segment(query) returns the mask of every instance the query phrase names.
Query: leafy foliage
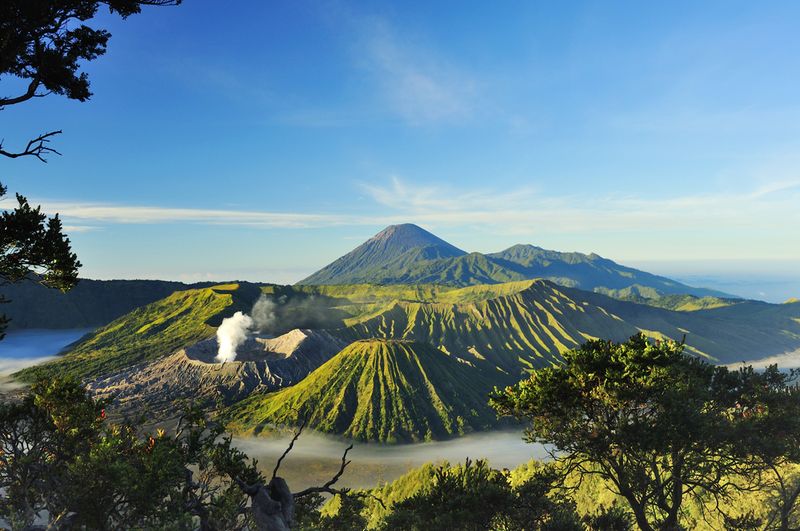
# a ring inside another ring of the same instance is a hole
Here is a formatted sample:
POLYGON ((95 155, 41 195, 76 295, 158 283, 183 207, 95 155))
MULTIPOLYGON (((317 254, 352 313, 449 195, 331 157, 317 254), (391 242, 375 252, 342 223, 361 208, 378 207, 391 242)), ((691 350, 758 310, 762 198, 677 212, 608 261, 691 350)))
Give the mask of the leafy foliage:
POLYGON ((583 529, 574 504, 556 484, 558 477, 551 465, 540 465, 525 475, 522 481, 515 483, 510 472, 493 469, 483 460, 473 461, 468 459, 463 464, 452 466, 446 462, 438 465, 425 465, 388 484, 370 491, 356 491, 350 498, 359 502, 333 499, 323 509, 322 522, 353 514, 353 510, 362 504, 359 514, 366 524, 360 528, 417 530, 438 529, 479 530, 553 530, 566 531, 583 529), (375 503, 374 498, 383 500, 382 504, 375 503), (363 496, 366 492, 375 497, 363 496))
POLYGON ((133 423, 114 424, 106 420, 105 401, 94 401, 81 385, 69 378, 37 381, 21 402, 0 404, 0 515, 15 528, 29 527, 36 517, 47 517, 53 526, 97 529, 192 527, 197 521, 202 529, 239 529, 247 525, 246 496, 235 482, 236 478, 252 482, 263 480, 252 462, 232 446, 230 438, 223 438, 221 426, 209 422, 201 412, 190 408, 181 418, 174 437, 159 429, 155 434, 140 434, 133 423))
POLYGON ((530 420, 529 440, 553 445, 567 470, 582 475, 597 475, 605 479, 614 491, 626 500, 641 529, 676 529, 685 499, 707 495, 720 500, 739 488, 756 488, 763 463, 753 456, 763 451, 768 440, 777 435, 780 442, 774 454, 794 458, 787 448, 799 431, 784 423, 789 413, 800 414, 796 388, 789 386, 785 376, 773 369, 762 375, 750 369, 733 372, 684 354, 682 345, 670 341, 652 342, 640 334, 621 344, 594 340, 564 355, 564 365, 534 371, 529 379, 492 395, 492 404, 502 413, 530 420), (777 407, 782 402, 786 410, 770 414, 769 406, 777 407), (784 427, 792 436, 780 436, 784 427), (739 478, 739 485, 729 480, 739 478))
MULTIPOLYGON (((177 5, 181 0, 6 0, 0 6, 0 75, 21 80, 27 86, 19 94, 0 97, 0 109, 51 94, 61 95, 73 100, 86 101, 91 95, 88 73, 80 71, 81 62, 94 60, 105 53, 110 34, 107 30, 90 28, 85 22, 94 17, 102 4, 124 18, 140 12, 142 5, 177 5)), ((53 130, 30 141, 24 150, 13 152, 5 150, 0 142, 0 155, 12 158, 32 156, 44 161, 47 154, 59 152, 48 146, 51 137, 62 132, 53 130)))
MULTIPOLYGON (((33 208, 25 198, 17 194, 18 205, 15 209, 3 211, 0 215, 0 286, 22 281, 33 275, 43 286, 63 290, 68 290, 77 283, 78 269, 81 265, 76 256, 71 250, 70 241, 62 232, 61 221, 57 215, 49 219, 39 207, 33 208)), ((0 316, 0 340, 3 336, 8 322, 5 316, 0 316)), ((0 184, 0 199, 5 195, 7 189, 0 184)), ((4 296, 0 295, 0 303, 8 302, 4 296)))

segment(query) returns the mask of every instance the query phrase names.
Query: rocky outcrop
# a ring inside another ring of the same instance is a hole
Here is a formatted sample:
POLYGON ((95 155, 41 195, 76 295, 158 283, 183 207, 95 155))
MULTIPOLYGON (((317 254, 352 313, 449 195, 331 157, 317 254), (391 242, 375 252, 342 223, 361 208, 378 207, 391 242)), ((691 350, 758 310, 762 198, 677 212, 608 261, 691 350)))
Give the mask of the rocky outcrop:
POLYGON ((208 339, 158 360, 141 364, 88 383, 88 387, 97 397, 114 398, 114 411, 124 414, 145 409, 154 415, 168 417, 174 414, 175 402, 181 399, 199 400, 207 405, 227 405, 241 400, 253 392, 271 391, 295 384, 342 349, 348 343, 327 331, 319 330, 296 329, 275 338, 251 337, 239 347, 236 361, 217 363, 214 359, 217 352, 216 338, 208 339))

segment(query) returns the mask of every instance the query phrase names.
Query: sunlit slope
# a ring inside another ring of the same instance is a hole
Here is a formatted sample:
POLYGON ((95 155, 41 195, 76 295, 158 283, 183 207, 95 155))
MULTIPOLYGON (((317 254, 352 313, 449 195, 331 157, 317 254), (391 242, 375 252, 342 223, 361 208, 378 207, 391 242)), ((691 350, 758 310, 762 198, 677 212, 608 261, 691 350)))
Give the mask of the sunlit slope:
POLYGON ((487 394, 492 385, 479 371, 464 364, 428 345, 410 342, 378 340, 355 341, 295 386, 270 394, 252 396, 231 408, 224 417, 230 419, 229 428, 236 432, 257 433, 269 426, 296 425, 299 419, 308 416, 308 427, 324 432, 361 440, 389 442, 405 442, 445 438, 492 427, 498 420, 487 404, 487 394))
POLYGON ((517 376, 520 369, 552 362, 560 353, 577 346, 590 338, 622 340, 641 330, 652 337, 680 340, 686 335, 689 351, 726 363, 761 355, 779 354, 800 347, 800 305, 772 305, 760 303, 743 303, 711 310, 679 312, 618 300, 599 294, 558 286, 548 281, 541 280, 488 286, 477 286, 440 293, 436 303, 395 301, 367 315, 346 321, 349 331, 357 338, 380 338, 413 340, 430 344, 480 367, 498 368, 512 376, 517 376))
POLYGON ((51 376, 68 374, 83 378, 90 378, 128 367, 136 363, 160 357, 214 335, 216 327, 223 318, 240 309, 249 309, 258 294, 258 288, 250 285, 230 284, 207 288, 178 291, 163 299, 139 308, 119 318, 82 339, 63 356, 53 361, 24 370, 16 375, 22 379, 29 380, 39 376, 51 376))
POLYGON ((559 287, 548 281, 528 281, 491 286, 477 286, 449 292, 440 297, 448 302, 429 303, 396 301, 373 315, 347 321, 348 328, 356 337, 413 340, 433 345, 478 367, 491 370, 501 369, 495 377, 517 378, 523 368, 550 363, 556 359, 558 354, 575 347, 593 337, 627 337, 636 332, 636 328, 614 317, 600 307, 583 303, 564 294, 559 287))
POLYGON ((616 317, 655 337, 661 336, 679 340, 685 335, 690 352, 707 354, 716 362, 727 363, 786 353, 800 348, 800 305, 779 305, 753 301, 744 301, 709 309, 699 309, 695 311, 673 311, 617 300, 598 294, 567 288, 561 288, 564 293, 592 305, 601 306, 616 317))

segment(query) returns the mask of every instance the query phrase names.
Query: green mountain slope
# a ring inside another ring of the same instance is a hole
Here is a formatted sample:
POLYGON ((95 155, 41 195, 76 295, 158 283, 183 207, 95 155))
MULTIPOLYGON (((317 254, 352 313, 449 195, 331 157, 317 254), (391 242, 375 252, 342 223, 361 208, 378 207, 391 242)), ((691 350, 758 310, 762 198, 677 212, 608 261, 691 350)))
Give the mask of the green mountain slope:
POLYGON ((410 342, 378 340, 355 341, 295 386, 270 394, 252 396, 229 409, 225 415, 232 431, 242 433, 257 433, 270 425, 296 425, 299 418, 308 416, 308 426, 317 430, 360 440, 398 442, 438 439, 489 428, 496 424, 496 417, 487 404, 487 394, 492 384, 478 372, 428 345, 410 342))
POLYGON ((558 362, 559 354, 592 338, 623 340, 640 331, 654 338, 681 339, 685 334, 688 350, 723 364, 784 354, 800 348, 800 304, 770 304, 751 301, 723 301, 675 296, 671 305, 690 306, 691 311, 677 311, 615 299, 604 295, 558 285, 545 279, 463 287, 420 285, 369 286, 365 285, 286 286, 239 284, 181 291, 127 314, 83 339, 60 359, 20 372, 19 377, 29 380, 37 375, 72 374, 91 382, 94 389, 103 390, 103 381, 128 384, 128 404, 143 403, 143 397, 155 391, 147 386, 153 384, 168 402, 179 388, 180 371, 163 359, 180 349, 212 336, 223 318, 238 310, 248 311, 263 292, 275 301, 273 333, 300 327, 327 330, 326 334, 348 347, 297 384, 274 393, 247 397, 231 410, 232 426, 241 432, 257 433, 269 424, 294 424, 297 412, 310 412, 312 428, 367 440, 402 441, 441 438, 494 425, 493 413, 486 409, 486 392, 493 386, 514 383, 532 367, 558 362), (140 384, 129 374, 148 374, 140 384))
POLYGON ((406 224, 389 227, 357 248, 300 282, 301 285, 348 284, 429 284, 464 286, 544 278, 564 286, 604 293, 618 298, 637 297, 644 299, 654 299, 663 295, 688 294, 699 297, 732 297, 717 291, 693 287, 662 277, 624 266, 594 254, 568 253, 547 250, 530 245, 516 245, 501 252, 492 254, 466 253, 414 225, 406 224))
POLYGON ((559 286, 548 281, 538 280, 488 286, 478 286, 449 291, 439 295, 438 302, 393 301, 367 314, 345 321, 353 338, 377 338, 412 340, 430 344, 481 368, 502 373, 494 376, 500 384, 504 375, 517 379, 522 369, 554 362, 560 353, 575 347, 592 337, 623 340, 641 330, 652 337, 680 340, 685 334, 690 351, 724 363, 754 358, 763 353, 780 354, 800 347, 800 307, 749 302, 707 310, 679 312, 614 299, 603 295, 559 286))
POLYGON ((80 341, 63 356, 47 363, 26 369, 14 375, 24 380, 31 380, 39 376, 49 376, 69 374, 82 378, 91 378, 129 367, 133 364, 167 355, 176 350, 213 336, 222 319, 239 310, 249 310, 259 293, 259 289, 251 285, 230 284, 205 288, 177 291, 165 298, 137 309, 88 335, 80 341))

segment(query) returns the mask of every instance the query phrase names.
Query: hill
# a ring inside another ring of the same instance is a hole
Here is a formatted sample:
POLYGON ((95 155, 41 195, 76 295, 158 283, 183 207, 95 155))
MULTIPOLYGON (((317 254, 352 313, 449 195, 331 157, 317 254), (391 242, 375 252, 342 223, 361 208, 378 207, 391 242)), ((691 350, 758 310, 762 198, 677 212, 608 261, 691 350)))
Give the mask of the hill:
POLYGON ((733 297, 718 291, 692 287, 673 280, 621 265, 597 255, 546 250, 532 245, 516 245, 495 254, 466 253, 415 225, 405 224, 388 227, 360 246, 297 284, 304 285, 345 284, 432 284, 458 286, 498 283, 543 278, 564 286, 599 292, 621 298, 636 296, 646 300, 659 298, 664 295, 688 294, 698 297, 733 297))
POLYGON ((274 338, 252 337, 240 346, 236 360, 218 364, 214 358, 217 353, 216 338, 204 340, 165 356, 135 364, 89 383, 89 388, 96 396, 115 399, 115 414, 132 415, 146 408, 152 420, 174 417, 177 401, 186 399, 213 409, 218 403, 231 404, 257 391, 272 391, 300 381, 347 345, 344 341, 323 330, 304 330, 296 329, 274 338))
POLYGON ((488 406, 486 398, 492 384, 477 371, 429 345, 412 342, 373 339, 354 342, 296 385, 271 394, 253 395, 228 410, 224 417, 230 419, 229 428, 238 433, 257 433, 271 425, 297 424, 299 418, 308 417, 308 426, 317 430, 360 440, 388 442, 406 442, 445 438, 491 427, 496 424, 496 416, 488 406))
POLYGON ((127 368, 137 363, 158 358, 212 336, 223 318, 231 315, 238 310, 249 310, 259 293, 258 288, 251 285, 230 284, 203 288, 177 291, 165 298, 136 309, 89 334, 70 349, 65 355, 52 361, 20 371, 16 376, 24 380, 32 380, 39 376, 48 376, 68 374, 85 379, 97 377, 127 368))
POLYGON ((675 297, 675 306, 690 306, 692 311, 674 311, 558 285, 545 279, 463 287, 424 285, 359 285, 287 286, 236 284, 182 291, 127 314, 79 342, 66 355, 54 361, 22 372, 19 376, 29 380, 37 375, 70 374, 83 378, 98 395, 115 395, 126 409, 146 405, 156 411, 170 411, 175 399, 194 397, 235 403, 231 420, 241 432, 257 433, 270 423, 293 424, 292 410, 325 406, 311 424, 321 430, 369 440, 398 441, 441 438, 494 425, 485 415, 485 395, 489 388, 514 383, 531 368, 558 362, 559 354, 592 338, 623 340, 640 331, 654 338, 685 339, 689 351, 719 363, 732 363, 783 354, 800 348, 800 305, 737 301, 731 302, 675 297), (273 301, 274 322, 264 335, 248 337, 236 361, 224 365, 211 363, 215 350, 214 327, 237 310, 249 311, 263 293, 273 301), (267 337, 302 327, 272 340, 267 337))
MULTIPOLYGON (((549 281, 537 280, 495 285, 469 287, 438 293, 434 302, 395 300, 362 315, 346 320, 347 330, 355 338, 378 338, 412 340, 430 344, 471 364, 518 379, 521 370, 554 362, 560 353, 575 347, 591 338, 603 338, 621 341, 640 331, 656 338, 686 339, 689 350, 713 361, 726 363, 756 358, 761 352, 782 353, 800 348, 800 309, 792 305, 775 305, 751 301, 706 310, 674 311, 616 299, 600 294, 559 286, 549 281)), ((500 383, 501 375, 494 378, 500 383)))
POLYGON ((179 290, 207 287, 214 284, 209 283, 189 285, 178 282, 154 280, 111 280, 107 281, 86 279, 81 279, 72 290, 65 293, 58 290, 46 288, 33 280, 4 286, 1 291, 11 302, 2 306, 1 311, 12 319, 8 329, 42 328, 55 329, 78 328, 90 328, 104 325, 121 316, 137 308, 164 298, 179 290))

